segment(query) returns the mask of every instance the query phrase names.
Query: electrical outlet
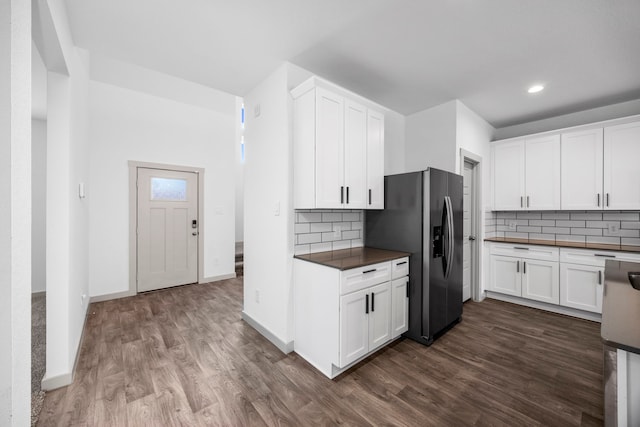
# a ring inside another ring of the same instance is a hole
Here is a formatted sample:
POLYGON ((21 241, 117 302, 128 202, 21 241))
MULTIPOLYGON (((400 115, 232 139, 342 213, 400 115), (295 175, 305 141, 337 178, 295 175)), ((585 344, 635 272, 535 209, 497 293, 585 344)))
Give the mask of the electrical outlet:
POLYGON ((508 223, 508 228, 511 230, 516 230, 516 220, 509 220, 508 223))
POLYGON ((261 106, 260 104, 256 104, 254 108, 254 117, 259 117, 261 113, 261 106))
POLYGON ((609 233, 615 233, 619 232, 619 225, 616 223, 609 223, 608 225, 608 229, 609 233))
POLYGON ((86 294, 82 294, 81 297, 80 305, 83 307, 85 303, 85 301, 87 297, 87 295, 86 294))
POLYGON ((342 235, 341 237, 342 227, 340 226, 334 226, 334 236, 332 236, 336 239, 341 239, 342 235))
POLYGON ((260 302, 260 291, 256 289, 255 292, 255 302, 259 304, 260 302))

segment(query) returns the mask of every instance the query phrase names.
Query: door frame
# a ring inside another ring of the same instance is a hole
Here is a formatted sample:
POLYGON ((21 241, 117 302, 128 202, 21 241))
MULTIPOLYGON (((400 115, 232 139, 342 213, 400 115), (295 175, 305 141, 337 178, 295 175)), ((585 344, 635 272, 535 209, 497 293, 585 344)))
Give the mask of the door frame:
POLYGON ((165 164, 134 161, 128 161, 129 173, 129 286, 128 295, 134 295, 138 294, 137 285, 137 226, 138 208, 137 203, 138 197, 137 184, 138 168, 166 170, 193 173, 197 174, 198 190, 197 210, 198 214, 198 252, 197 271, 198 283, 203 283, 204 275, 204 239, 205 235, 204 218, 204 168, 165 164))
POLYGON ((481 277, 481 267, 480 262, 482 258, 480 255, 483 249, 482 241, 484 235, 484 231, 481 227, 482 221, 482 213, 481 209, 482 203, 482 157, 476 154, 461 148, 460 151, 460 174, 463 175, 465 161, 474 165, 473 171, 474 177, 474 187, 472 190, 475 196, 473 199, 473 206, 474 218, 473 225, 476 231, 476 249, 473 253, 472 261, 473 265, 471 273, 471 300, 480 302, 483 298, 480 281, 481 277))

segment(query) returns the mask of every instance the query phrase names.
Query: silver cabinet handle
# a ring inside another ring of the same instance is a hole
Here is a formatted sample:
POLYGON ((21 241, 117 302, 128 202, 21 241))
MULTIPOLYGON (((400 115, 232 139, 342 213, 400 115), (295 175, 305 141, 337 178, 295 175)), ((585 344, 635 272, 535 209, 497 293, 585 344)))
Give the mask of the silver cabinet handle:
POLYGON ((517 263, 517 267, 516 272, 519 273, 520 271, 520 262, 518 259, 517 263))
POLYGON ((608 208, 610 204, 609 201, 609 193, 606 193, 606 205, 608 208))
POLYGON ((527 250, 527 251, 531 248, 523 247, 514 247, 514 249, 523 250, 527 250))
POLYGON ((347 186, 346 189, 346 203, 349 204, 349 186, 347 186))
POLYGON ((369 205, 373 204, 372 203, 372 191, 370 188, 368 191, 369 201, 369 205))
POLYGON ((598 284, 601 285, 602 285, 602 272, 600 269, 598 272, 598 284))
POLYGON ((594 256, 599 257, 612 258, 616 258, 616 256, 614 255, 600 254, 596 253, 595 255, 594 253, 594 256))
POLYGON ((339 203, 344 204, 344 186, 341 186, 340 189, 340 198, 341 202, 339 203))
POLYGON ((600 193, 597 193, 597 206, 600 207, 600 193))
POLYGON ((523 202, 523 198, 521 195, 520 200, 521 208, 524 207, 523 202))
POLYGON ((527 261, 523 262, 523 274, 526 274, 526 262, 527 261))
POLYGON ((529 207, 530 205, 529 200, 530 202, 530 198, 528 195, 526 198, 526 206, 529 207))

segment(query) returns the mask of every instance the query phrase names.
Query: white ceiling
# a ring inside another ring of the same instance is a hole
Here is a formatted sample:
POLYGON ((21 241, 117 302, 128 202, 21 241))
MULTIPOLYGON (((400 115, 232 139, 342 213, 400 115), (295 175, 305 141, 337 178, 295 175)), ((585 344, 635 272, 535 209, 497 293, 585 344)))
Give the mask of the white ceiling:
POLYGON ((282 61, 287 60, 403 114, 411 114, 457 98, 496 127, 500 127, 640 98, 640 0, 253 0, 66 0, 75 44, 91 51, 189 80, 241 96, 248 92, 282 61), (546 90, 536 95, 526 94, 526 88, 534 83, 546 84, 546 90))

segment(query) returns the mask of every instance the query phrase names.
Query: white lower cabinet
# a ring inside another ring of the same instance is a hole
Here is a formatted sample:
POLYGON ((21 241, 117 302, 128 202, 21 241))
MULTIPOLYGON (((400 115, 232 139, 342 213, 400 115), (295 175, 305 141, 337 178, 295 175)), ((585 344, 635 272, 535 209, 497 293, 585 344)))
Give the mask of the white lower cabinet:
POLYGON ((408 310, 409 306, 408 295, 408 277, 406 276, 399 279, 393 280, 391 284, 392 301, 391 312, 391 338, 396 338, 408 330, 408 310))
MULTIPOLYGON (((488 291, 519 297, 588 312, 601 314, 605 278, 604 274, 605 260, 640 262, 640 253, 635 253, 552 247, 492 243, 490 251, 490 278, 488 291)), ((561 312, 581 316, 578 312, 565 310, 561 312)))
POLYGON ((294 259, 294 315, 295 321, 294 350, 328 377, 333 378, 354 363, 395 339, 408 329, 408 299, 407 295, 408 277, 399 274, 408 274, 408 257, 344 271, 302 260, 294 259))
POLYGON ((490 257, 490 290, 504 294, 555 304, 559 304, 559 293, 558 284, 559 280, 558 269, 558 248, 551 248, 547 251, 542 251, 538 248, 533 248, 522 246, 501 245, 492 249, 490 257), (506 253, 512 256, 502 255, 506 253), (534 259, 538 257, 544 259, 534 259))
POLYGON ((598 266, 563 263, 560 264, 561 279, 560 280, 560 305, 598 313, 602 312, 603 291, 604 277, 604 268, 598 266))

